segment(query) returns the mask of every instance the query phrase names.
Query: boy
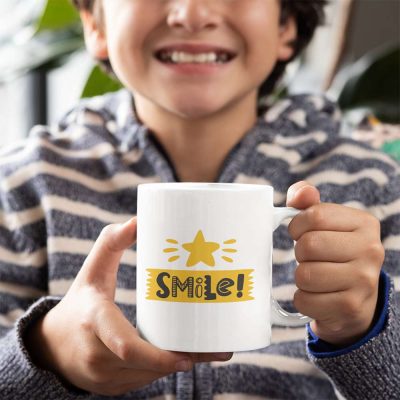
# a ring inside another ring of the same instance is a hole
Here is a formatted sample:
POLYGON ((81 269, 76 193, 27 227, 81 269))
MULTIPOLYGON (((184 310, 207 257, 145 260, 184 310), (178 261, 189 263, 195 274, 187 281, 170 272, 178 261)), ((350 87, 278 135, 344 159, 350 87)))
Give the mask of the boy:
POLYGON ((74 1, 81 11, 87 47, 93 56, 109 66, 127 90, 82 102, 60 122, 57 130, 37 126, 24 146, 5 151, 1 160, 1 221, 0 276, 2 337, 0 343, 0 397, 8 399, 53 399, 96 398, 102 395, 123 399, 165 398, 232 399, 284 398, 331 399, 341 394, 350 399, 400 398, 400 367, 399 296, 388 276, 392 274, 397 284, 400 271, 400 168, 392 159, 365 146, 338 137, 338 115, 333 104, 317 96, 293 96, 266 110, 256 109, 259 96, 270 91, 288 60, 293 59, 310 38, 321 16, 323 1, 233 0, 144 0, 74 1), (274 278, 275 294, 289 302, 294 278, 297 288, 294 298, 295 308, 314 319, 308 329, 306 350, 304 329, 274 329, 274 344, 263 350, 233 354, 190 354, 161 351, 138 337, 135 327, 135 252, 136 218, 136 188, 138 183, 175 180, 273 184, 276 190, 275 205, 287 204, 304 210, 289 225, 278 228, 273 239, 276 251, 274 278), (294 239, 298 267, 290 250, 294 239))

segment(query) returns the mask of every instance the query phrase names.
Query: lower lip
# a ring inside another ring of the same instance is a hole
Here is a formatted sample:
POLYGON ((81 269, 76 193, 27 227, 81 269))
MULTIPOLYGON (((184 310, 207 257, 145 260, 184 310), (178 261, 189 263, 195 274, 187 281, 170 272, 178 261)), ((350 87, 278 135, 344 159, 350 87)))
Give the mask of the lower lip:
POLYGON ((233 59, 226 63, 211 63, 207 64, 193 63, 183 63, 179 64, 167 63, 162 62, 156 58, 159 63, 171 70, 177 73, 189 75, 207 75, 222 71, 223 71, 232 63, 233 59))

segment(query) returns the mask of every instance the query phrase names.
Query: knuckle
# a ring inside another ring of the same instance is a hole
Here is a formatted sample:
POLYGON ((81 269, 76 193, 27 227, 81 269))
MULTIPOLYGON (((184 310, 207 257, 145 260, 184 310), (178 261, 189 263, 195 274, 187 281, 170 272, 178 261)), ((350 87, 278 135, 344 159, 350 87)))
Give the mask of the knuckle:
POLYGON ((130 362, 128 361, 135 357, 134 356, 131 346, 124 340, 116 339, 115 342, 115 347, 117 356, 123 361, 126 362, 130 362))
POLYGON ((79 323, 79 328, 84 332, 92 332, 93 330, 93 325, 92 320, 89 315, 85 314, 79 319, 78 325, 79 323))
POLYGON ((103 358, 98 354, 92 352, 85 354, 84 358, 86 365, 86 372, 85 374, 87 378, 98 390, 103 389, 101 390, 111 387, 115 383, 113 375, 107 367, 107 364, 103 358))
POLYGON ((296 222, 295 219, 297 217, 294 217, 292 221, 289 223, 288 228, 288 232, 290 236, 293 240, 298 240, 298 236, 295 223, 296 222))
POLYGON ((317 228, 324 227, 325 217, 326 219, 325 214, 321 206, 322 205, 316 205, 311 207, 307 210, 309 218, 313 227, 317 228))
POLYGON ((82 313, 80 320, 80 324, 84 332, 91 332, 96 331, 99 325, 99 321, 106 321, 108 316, 104 307, 103 306, 102 302, 96 301, 91 301, 86 305, 84 310, 82 313))
POLYGON ((305 258, 304 250, 300 242, 301 241, 297 241, 294 247, 295 259, 300 263, 307 260, 305 258))
POLYGON ((88 369, 91 381, 98 383, 103 383, 103 381, 105 377, 101 374, 99 370, 99 366, 101 365, 102 361, 98 354, 94 351, 88 350, 83 356, 83 360, 85 364, 87 369, 88 369))
POLYGON ((102 238, 106 239, 113 235, 113 233, 115 228, 115 224, 110 224, 103 227, 99 236, 102 238))
POLYGON ((109 224, 104 227, 101 232, 99 236, 101 242, 105 244, 110 250, 113 250, 114 246, 114 238, 115 234, 118 224, 109 224))
POLYGON ((94 329, 94 324, 96 314, 96 310, 93 304, 89 303, 85 308, 78 318, 78 322, 80 329, 84 332, 92 332, 94 329))
POLYGON ((368 254, 368 258, 379 264, 380 267, 382 263, 383 263, 385 255, 385 251, 383 246, 381 242, 379 241, 372 241, 367 245, 367 249, 366 254, 368 254))
POLYGON ((346 295, 348 296, 343 296, 342 301, 342 312, 348 317, 354 319, 358 317, 362 310, 363 302, 363 301, 360 297, 353 295, 346 295))
POLYGON ((380 227, 381 227, 379 219, 374 216, 373 214, 366 212, 366 215, 364 220, 366 224, 368 224, 369 227, 372 227, 380 231, 380 227))
POLYGON ((378 276, 376 272, 376 271, 371 268, 364 268, 360 274, 359 273, 358 279, 357 279, 361 287, 369 293, 373 292, 377 286, 378 282, 378 276))
POLYGON ((298 310, 300 312, 303 310, 304 306, 304 293, 303 291, 299 289, 300 290, 296 290, 293 297, 293 304, 297 311, 298 310))
POLYGON ((326 325, 325 329, 327 334, 330 335, 336 335, 346 330, 346 325, 342 320, 338 320, 338 321, 331 322, 327 324, 326 325))
POLYGON ((92 308, 89 308, 82 312, 77 319, 79 329, 84 333, 89 333, 93 332, 94 328, 94 318, 93 320, 94 315, 95 315, 91 309, 92 308))
POLYGON ((309 268, 306 264, 302 263, 300 263, 297 267, 295 271, 295 282, 297 286, 301 289, 305 289, 309 288, 311 279, 310 269, 309 268))
POLYGON ((298 243, 300 248, 302 249, 302 253, 303 257, 307 255, 310 255, 314 253, 318 246, 318 236, 316 232, 306 232, 301 238, 298 243))

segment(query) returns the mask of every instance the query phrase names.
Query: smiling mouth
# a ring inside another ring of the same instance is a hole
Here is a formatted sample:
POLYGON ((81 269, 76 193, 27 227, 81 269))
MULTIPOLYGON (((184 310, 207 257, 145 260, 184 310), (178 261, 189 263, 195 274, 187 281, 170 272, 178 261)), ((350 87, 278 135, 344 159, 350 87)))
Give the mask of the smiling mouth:
POLYGON ((160 62, 168 64, 226 64, 233 60, 236 56, 231 53, 222 51, 212 52, 208 52, 195 54, 186 52, 178 51, 162 50, 155 53, 155 56, 160 62))

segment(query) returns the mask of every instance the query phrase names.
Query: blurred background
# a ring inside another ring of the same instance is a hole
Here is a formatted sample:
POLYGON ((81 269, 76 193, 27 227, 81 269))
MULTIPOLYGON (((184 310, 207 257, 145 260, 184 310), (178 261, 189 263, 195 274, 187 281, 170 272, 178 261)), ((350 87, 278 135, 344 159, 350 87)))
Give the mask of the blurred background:
MULTIPOLYGON (((318 30, 311 45, 301 58, 291 64, 280 86, 267 102, 286 93, 324 92, 333 100, 337 101, 343 112, 342 134, 362 140, 382 149, 400 161, 400 0, 331 0, 326 10, 327 16, 326 24, 318 30)), ((0 124, 1 128, 0 147, 25 138, 33 124, 53 124, 83 96, 90 96, 117 89, 120 85, 104 75, 85 52, 79 16, 68 0, 0 0, 0 124)))

